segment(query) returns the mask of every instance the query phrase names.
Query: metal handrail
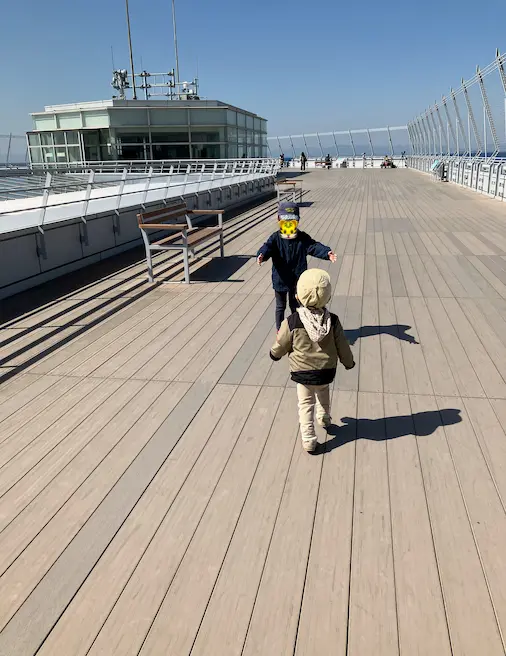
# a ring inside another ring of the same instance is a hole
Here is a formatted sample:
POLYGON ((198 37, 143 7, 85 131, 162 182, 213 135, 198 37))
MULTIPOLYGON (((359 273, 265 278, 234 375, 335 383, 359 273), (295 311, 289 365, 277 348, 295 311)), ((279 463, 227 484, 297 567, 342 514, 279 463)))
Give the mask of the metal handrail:
MULTIPOLYGON (((84 191, 81 198, 63 199, 64 194, 58 194, 58 202, 50 203, 52 184, 52 173, 46 173, 46 184, 38 189, 42 192, 39 203, 26 205, 26 201, 38 197, 24 198, 24 207, 14 207, 0 213, 0 218, 39 210, 39 220, 29 225, 43 229, 47 210, 72 205, 77 206, 74 218, 86 219, 90 201, 99 200, 117 199, 116 212, 120 210, 122 197, 142 194, 141 206, 147 201, 150 192, 162 191, 164 201, 169 200, 171 187, 182 187, 182 192, 175 197, 183 197, 189 193, 200 193, 202 183, 224 182, 226 186, 251 181, 265 177, 274 177, 279 167, 279 161, 274 159, 264 160, 251 160, 205 160, 205 165, 195 170, 191 166, 195 161, 187 161, 185 170, 159 173, 150 168, 148 174, 128 178, 128 170, 124 168, 120 179, 109 181, 111 186, 117 187, 114 193, 92 197, 92 191, 104 188, 105 182, 95 180, 96 170, 90 170, 87 183, 80 182, 73 184, 65 184, 66 189, 75 185, 77 191, 84 191), (201 172, 197 180, 190 180, 189 176, 201 172), (137 189, 124 189, 127 183, 135 185, 137 189), (211 171, 204 170, 213 162, 211 171), (145 182, 141 189, 137 188, 141 182, 145 182), (177 180, 173 182, 173 175, 179 176, 177 180)), ((30 186, 29 190, 33 192, 34 188, 30 186)), ((12 193, 19 193, 19 188, 12 193)))
POLYGON ((93 171, 110 173, 121 172, 126 169, 130 172, 142 171, 147 172, 152 168, 154 172, 175 172, 175 170, 189 165, 193 167, 208 167, 213 170, 216 165, 236 167, 241 166, 263 166, 272 164, 277 158, 228 158, 226 159, 205 159, 151 160, 112 160, 77 162, 51 162, 32 164, 32 169, 44 171, 85 172, 93 171))
POLYGON ((447 181, 473 190, 501 200, 506 200, 506 158, 496 158, 492 161, 485 157, 476 158, 472 156, 457 156, 445 157, 430 155, 413 155, 408 158, 408 167, 427 173, 431 173, 433 163, 438 160, 448 166, 448 172, 447 181))
MULTIPOLYGON (((267 159, 231 160, 170 160, 166 161, 154 160, 149 160, 141 164, 150 164, 146 169, 147 175, 138 175, 138 171, 132 171, 132 162, 119 161, 112 164, 121 164, 121 168, 117 168, 113 171, 101 171, 102 164, 110 164, 112 162, 82 164, 81 172, 88 173, 132 173, 135 177, 127 178, 127 182, 138 182, 148 178, 153 180, 153 175, 164 177, 168 175, 195 174, 199 173, 214 175, 221 172, 225 175, 248 175, 252 173, 263 173, 270 174, 279 167, 279 160, 272 158, 267 159), (161 165, 160 171, 155 169, 155 164, 161 165), (167 170, 163 170, 165 165, 169 166, 167 170), (209 171, 205 170, 209 167, 209 171)), ((51 172, 41 169, 50 176, 44 185, 38 186, 29 185, 25 187, 19 186, 12 190, 1 191, 4 196, 12 193, 13 197, 24 191, 30 191, 32 196, 34 191, 44 192, 48 188, 55 191, 61 188, 68 190, 74 187, 76 191, 87 187, 90 180, 75 182, 54 183, 51 172)), ((114 186, 119 184, 119 180, 94 180, 94 188, 114 186)), ((59 163, 57 168, 50 163, 50 170, 55 169, 54 174, 64 169, 59 166, 66 166, 59 163)), ((67 173, 77 173, 73 169, 69 169, 67 164, 67 173)))

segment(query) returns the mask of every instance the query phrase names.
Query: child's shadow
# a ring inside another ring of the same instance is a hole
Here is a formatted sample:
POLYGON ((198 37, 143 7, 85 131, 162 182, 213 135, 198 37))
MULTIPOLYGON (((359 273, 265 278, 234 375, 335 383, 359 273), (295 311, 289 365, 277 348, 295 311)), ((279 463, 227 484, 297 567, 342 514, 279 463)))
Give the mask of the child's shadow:
POLYGON ((354 345, 359 338, 367 337, 384 334, 388 334, 399 339, 399 340, 414 344, 420 344, 413 336, 407 333, 412 327, 408 325, 395 324, 391 325, 363 326, 357 329, 353 329, 345 330, 345 334, 351 346, 354 345))
POLYGON ((319 445, 319 453, 329 452, 349 442, 359 439, 366 439, 376 441, 384 441, 410 435, 427 436, 435 432, 438 427, 456 424, 462 421, 459 409, 444 409, 439 411, 428 411, 379 419, 358 419, 347 417, 341 418, 342 426, 332 425, 327 428, 327 432, 330 437, 325 443, 319 445))

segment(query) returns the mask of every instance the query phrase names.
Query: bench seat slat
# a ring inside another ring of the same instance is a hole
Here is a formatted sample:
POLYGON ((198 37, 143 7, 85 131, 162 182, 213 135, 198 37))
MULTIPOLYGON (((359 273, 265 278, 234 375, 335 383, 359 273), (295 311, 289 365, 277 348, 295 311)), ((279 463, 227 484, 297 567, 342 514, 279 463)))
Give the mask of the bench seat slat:
POLYGON ((159 229, 176 230, 180 231, 188 229, 186 223, 178 223, 174 224, 164 223, 142 223, 144 224, 139 224, 139 228, 144 229, 159 229))
MULTIPOLYGON (((188 241, 188 247, 195 246, 202 242, 207 240, 215 235, 219 234, 222 231, 218 228, 198 228, 188 233, 187 243, 188 241)), ((152 245, 157 245, 170 244, 183 247, 184 245, 181 234, 175 234, 157 241, 152 242, 152 245)))
POLYGON ((224 214, 225 210, 188 210, 187 212, 188 214, 213 215, 224 214))

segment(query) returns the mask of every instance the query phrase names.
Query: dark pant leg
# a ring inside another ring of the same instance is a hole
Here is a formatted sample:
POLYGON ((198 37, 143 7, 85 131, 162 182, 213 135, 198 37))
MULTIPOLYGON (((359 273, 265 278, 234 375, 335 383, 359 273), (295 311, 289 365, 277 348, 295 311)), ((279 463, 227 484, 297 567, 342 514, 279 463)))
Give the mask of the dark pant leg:
POLYGON ((296 311, 299 306, 299 304, 296 298, 296 290, 291 290, 288 294, 288 300, 291 311, 293 313, 296 311))
POLYGON ((285 315, 285 311, 287 300, 287 292, 283 292, 275 291, 276 308, 275 310, 276 328, 278 331, 280 327, 285 315))

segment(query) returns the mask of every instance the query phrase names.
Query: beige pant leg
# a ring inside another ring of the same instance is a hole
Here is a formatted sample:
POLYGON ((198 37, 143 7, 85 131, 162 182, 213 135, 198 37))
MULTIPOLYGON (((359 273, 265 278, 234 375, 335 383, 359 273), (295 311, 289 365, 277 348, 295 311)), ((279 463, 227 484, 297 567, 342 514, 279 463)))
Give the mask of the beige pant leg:
POLYGON ((297 388, 299 416, 300 427, 302 439, 314 439, 315 435, 314 421, 315 395, 314 386, 306 386, 298 383, 297 388))
POLYGON ((315 386, 314 391, 316 398, 316 415, 317 419, 321 421, 325 418, 330 418, 330 385, 324 385, 322 386, 315 386))

